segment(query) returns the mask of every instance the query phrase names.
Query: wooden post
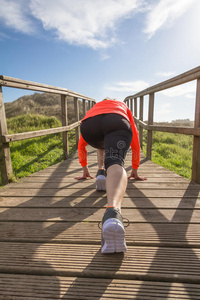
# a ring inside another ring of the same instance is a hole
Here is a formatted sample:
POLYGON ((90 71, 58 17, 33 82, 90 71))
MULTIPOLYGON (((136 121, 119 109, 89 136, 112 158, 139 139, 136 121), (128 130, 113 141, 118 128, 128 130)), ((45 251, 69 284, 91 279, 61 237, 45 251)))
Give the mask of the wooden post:
POLYGON ((84 99, 82 100, 83 108, 83 118, 86 114, 86 100, 84 99))
MULTIPOLYGON (((139 114, 139 120, 143 121, 143 96, 141 96, 140 99, 139 114)), ((143 128, 140 124, 139 127, 139 136, 140 146, 142 150, 143 148, 143 128)))
MULTIPOLYGON (((75 122, 78 121, 79 121, 79 111, 78 98, 76 97, 74 97, 74 102, 75 118, 75 122)), ((79 126, 75 128, 76 132, 76 135, 75 133, 76 139, 76 147, 78 148, 79 137, 80 133, 80 126, 79 126)))
POLYGON ((5 109, 3 100, 3 96, 2 87, 0 87, 0 169, 1 173, 2 183, 4 185, 8 184, 13 176, 12 166, 11 159, 9 143, 3 143, 2 140, 2 136, 8 134, 7 127, 6 117, 5 113, 5 109))
MULTIPOLYGON (((61 108, 62 122, 62 126, 67 126, 68 124, 67 106, 67 96, 65 95, 61 95, 61 108)), ((63 155, 65 161, 68 158, 69 154, 69 146, 68 131, 64 132, 63 133, 63 155)))
POLYGON ((134 98, 134 115, 137 119, 137 98, 134 98))
POLYGON ((130 109, 133 115, 133 99, 131 97, 130 102, 130 109))
MULTIPOLYGON (((149 103, 148 120, 148 125, 153 125, 153 121, 154 105, 154 93, 150 93, 152 94, 149 94, 149 103)), ((146 157, 151 160, 152 144, 152 130, 148 130, 147 137, 147 153, 146 157)))
MULTIPOLYGON (((200 137, 198 136, 194 136, 193 141, 193 153, 192 172, 192 180, 198 183, 200 183, 200 137)), ((194 126, 195 128, 199 128, 200 126, 200 78, 198 79, 197 80, 196 98, 195 115, 194 126)))

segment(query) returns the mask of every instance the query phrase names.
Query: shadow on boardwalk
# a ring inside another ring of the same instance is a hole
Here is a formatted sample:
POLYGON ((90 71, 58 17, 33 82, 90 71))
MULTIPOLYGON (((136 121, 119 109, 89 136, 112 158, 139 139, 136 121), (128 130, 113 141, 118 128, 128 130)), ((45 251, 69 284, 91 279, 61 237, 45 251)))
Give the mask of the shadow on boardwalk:
MULTIPOLYGON (((194 275, 194 281, 192 278, 188 278, 187 274, 184 276, 181 274, 186 265, 190 265, 191 269, 196 271, 200 269, 200 261, 195 252, 188 243, 186 236, 189 225, 192 217, 193 211, 195 207, 195 201, 193 201, 193 208, 187 209, 187 215, 183 213, 184 203, 184 198, 191 197, 191 192, 190 187, 193 183, 190 183, 181 200, 172 219, 169 221, 159 210, 139 189, 136 189, 137 193, 142 197, 143 205, 157 211, 153 214, 158 217, 162 224, 171 224, 171 231, 173 232, 173 236, 177 232, 177 238, 182 241, 183 245, 183 249, 181 244, 175 247, 180 247, 180 255, 177 257, 172 255, 173 254, 173 248, 167 248, 169 251, 166 251, 166 262, 161 271, 161 276, 156 279, 154 276, 156 270, 157 270, 160 263, 160 259, 163 255, 163 247, 158 247, 157 251, 153 259, 146 275, 147 280, 152 280, 153 277, 155 280, 166 281, 169 283, 168 288, 168 294, 170 294, 170 281, 172 285, 175 282, 182 282, 190 298, 193 299, 193 293, 190 288, 189 283, 199 283, 199 278, 197 282, 194 275), (166 274, 170 274, 170 279, 166 279, 165 275, 162 279, 162 275, 166 270, 166 274), (181 223, 181 231, 179 230, 177 231, 177 223, 181 223), (184 254, 182 256, 182 250, 184 250, 184 254), (180 273, 175 271, 175 269, 180 271, 180 273), (168 255, 170 251, 172 254, 168 255)), ((165 238, 163 235, 163 227, 158 223, 151 223, 151 225, 157 234, 160 244, 165 244, 165 238)), ((147 282, 143 281, 143 283, 140 288, 135 299, 142 299, 142 296, 149 286, 147 282)), ((138 201, 133 201, 143 217, 147 223, 152 221, 148 217, 145 213, 144 209, 138 208, 138 201)), ((200 189, 195 189, 197 190, 193 190, 193 200, 195 199, 197 201, 199 194, 200 189)), ((167 293, 167 284, 165 287, 165 293, 167 293)))

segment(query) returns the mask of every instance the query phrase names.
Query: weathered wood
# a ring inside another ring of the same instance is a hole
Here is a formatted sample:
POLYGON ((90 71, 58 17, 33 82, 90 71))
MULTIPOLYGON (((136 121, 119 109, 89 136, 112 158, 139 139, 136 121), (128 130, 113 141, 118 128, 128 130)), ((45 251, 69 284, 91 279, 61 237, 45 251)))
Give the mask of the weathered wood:
POLYGON ((47 135, 53 134, 70 131, 71 130, 74 128, 78 127, 80 125, 80 121, 76 122, 67 126, 60 127, 41 130, 30 132, 21 133, 13 134, 7 135, 9 134, 4 134, 2 137, 2 139, 3 143, 7 143, 21 140, 33 138, 39 137, 47 135))
MULTIPOLYGON (((196 181, 194 182, 200 183, 200 136, 194 136, 193 145, 193 154, 192 173, 192 180, 196 181)), ((196 101, 195 112, 195 116, 194 127, 198 128, 200 132, 200 77, 197 81, 196 101)))
MULTIPOLYGON (((122 215, 130 221, 129 226, 125 228, 128 251, 124 254, 104 255, 100 254, 101 233, 97 225, 102 219, 107 204, 105 192, 96 192, 95 187, 95 179, 80 181, 74 179, 82 170, 76 153, 69 159, 30 176, 20 181, 0 189, 0 295, 7 296, 13 295, 21 300, 21 296, 36 299, 66 298, 71 299, 130 299, 146 299, 150 296, 154 299, 183 299, 199 299, 200 275, 200 232, 199 228, 200 218, 200 185, 194 183, 145 159, 141 153, 141 164, 138 174, 149 175, 149 180, 143 182, 129 179, 122 205, 122 215), (90 289, 83 283, 90 282, 90 289)), ((97 166, 95 150, 88 146, 88 158, 90 171, 96 173, 97 166)), ((127 172, 131 172, 131 152, 128 152, 125 163, 127 172)), ((129 223, 124 219, 124 226, 129 223)))
POLYGON ((133 115, 133 99, 131 99, 130 102, 130 109, 133 115))
MULTIPOLYGON (((192 175, 192 179, 196 182, 200 183, 200 66, 189 71, 179 75, 161 83, 148 88, 134 95, 125 98, 124 102, 128 102, 133 99, 144 97, 145 95, 149 95, 150 99, 156 92, 160 91, 197 79, 196 107, 195 112, 195 123, 194 128, 183 127, 161 126, 153 125, 153 116, 152 119, 152 123, 148 121, 148 124, 145 124, 142 119, 138 120, 136 116, 134 118, 137 125, 139 124, 140 131, 144 128, 148 130, 147 141, 147 158, 151 160, 152 136, 152 131, 157 131, 175 133, 191 135, 194 135, 193 148, 193 154, 192 175)), ((154 116, 149 105, 149 115, 154 116)), ((142 144, 142 139, 140 138, 141 146, 142 144)))
MULTIPOLYGON (((134 98, 134 117, 138 118, 137 117, 137 98, 134 98)), ((131 99, 131 101, 132 101, 132 100, 131 99)))
MULTIPOLYGON (((75 97, 74 99, 74 103, 75 117, 75 121, 78 122, 79 122, 79 111, 78 98, 75 97)), ((76 147, 77 149, 79 140, 80 132, 80 127, 78 127, 80 126, 76 127, 76 134, 75 132, 76 140, 76 147)))
POLYGON ((183 127, 175 126, 171 126, 153 125, 148 125, 142 121, 135 118, 134 119, 136 124, 137 124, 146 130, 158 131, 163 132, 176 133, 180 134, 191 135, 200 136, 200 128, 183 127))
MULTIPOLYGON (((68 126, 67 115, 67 100, 65 100, 67 96, 72 96, 76 98, 78 103, 78 98, 80 99, 87 100, 92 103, 95 103, 94 99, 85 96, 71 91, 66 89, 43 84, 27 81, 6 76, 1 75, 0 78, 0 168, 2 180, 3 184, 7 184, 11 179, 13 177, 11 159, 9 145, 10 142, 26 139, 44 136, 45 135, 58 133, 63 131, 63 148, 64 160, 68 157, 69 152, 68 145, 68 131, 72 129, 77 127, 76 132, 78 133, 80 124, 79 120, 79 116, 76 117, 77 122, 68 126), (32 132, 23 133, 15 134, 8 135, 3 101, 2 86, 25 89, 30 90, 53 93, 61 95, 62 125, 62 127, 43 130, 32 132)), ((75 113, 77 113, 76 108, 75 109, 75 113)))
POLYGON ((18 88, 22 89, 39 91, 44 92, 52 93, 61 95, 66 95, 80 98, 81 99, 85 99, 91 101, 95 101, 94 99, 83 95, 79 93, 74 92, 67 89, 53 86, 45 84, 38 83, 30 81, 14 78, 7 76, 1 75, 0 78, 0 86, 5 86, 14 88, 18 88))
MULTIPOLYGON (((16 206, 21 208, 25 207, 28 208, 33 207, 40 208, 38 207, 49 208, 65 208, 69 207, 88 208, 99 208, 106 207, 107 203, 106 198, 106 194, 99 193, 99 195, 87 197, 83 196, 68 196, 64 197, 52 196, 46 196, 42 197, 38 196, 35 196, 34 199, 30 196, 17 196, 19 197, 11 196, 0 196, 0 207, 5 208, 15 207, 16 206)), ((127 194, 127 197, 124 197, 122 204, 122 209, 126 208, 159 209, 200 209, 200 198, 192 197, 187 197, 187 196, 183 198, 179 197, 169 197, 171 198, 163 197, 156 197, 158 198, 149 197, 148 200, 144 197, 137 198, 132 196, 130 198, 127 194)))
POLYGON ((99 246, 78 244, 52 244, 48 243, 44 244, 36 243, 9 243, 5 242, 0 244, 1 251, 0 256, 0 272, 15 273, 35 274, 40 275, 44 274, 48 275, 90 277, 95 277, 112 279, 116 278, 120 279, 156 281, 178 282, 200 284, 200 249, 160 247, 139 247, 129 246, 129 250, 126 254, 108 255, 101 255, 99 246))
MULTIPOLYGON (((149 103, 148 120, 148 125, 152 125, 153 123, 154 104, 154 95, 153 93, 149 95, 149 103)), ((146 154, 147 159, 151 159, 152 145, 152 130, 148 130, 147 137, 147 156, 146 154)))
MULTIPOLYGON (((68 243, 92 245, 90 244, 100 245, 101 235, 101 231, 98 227, 97 222, 60 222, 54 221, 43 222, 39 221, 31 222, 17 221, 1 222, 0 225, 0 242, 22 242, 47 243, 51 242, 68 244, 68 243)), ((160 246, 182 248, 200 248, 200 237, 199 224, 195 224, 157 223, 152 224, 146 223, 130 223, 126 230, 126 242, 128 246, 160 246)))
POLYGON ((5 111, 4 103, 3 98, 3 94, 1 86, 0 87, 0 170, 1 174, 2 184, 5 185, 10 181, 13 175, 11 159, 9 143, 2 143, 2 136, 6 135, 8 133, 7 130, 7 125, 5 111))
MULTIPOLYGON (((59 197, 77 196, 92 197, 99 196, 99 192, 95 190, 93 185, 88 181, 89 184, 87 188, 81 189, 77 188, 65 189, 53 189, 47 188, 39 189, 41 188, 35 189, 23 189, 23 190, 15 188, 9 189, 8 191, 4 190, 0 190, 0 196, 17 196, 15 197, 21 196, 26 197, 31 196, 33 197, 38 196, 42 197, 45 196, 50 197, 54 196, 59 197)), ((191 190, 187 191, 183 189, 175 190, 165 189, 161 190, 157 189, 127 189, 124 197, 136 197, 141 198, 148 197, 146 198, 158 197, 158 198, 162 197, 166 198, 167 197, 176 197, 174 198, 181 197, 200 197, 200 190, 191 190)))
POLYGON ((196 285, 192 284, 180 283, 156 282, 146 282, 145 285, 142 281, 128 280, 93 278, 80 278, 72 277, 50 276, 22 275, 18 274, 14 275, 0 274, 0 288, 1 294, 0 299, 10 299, 21 300, 23 297, 31 300, 39 299, 41 300, 46 299, 50 300, 55 299, 66 299, 77 300, 84 299, 86 300, 90 298, 95 300, 104 299, 162 299, 172 300, 176 299, 180 300, 199 299, 200 295, 200 288, 196 285))
MULTIPOLYGON (((61 108, 62 122, 62 126, 68 126, 68 122, 67 105, 67 96, 63 95, 61 95, 61 108)), ((65 131, 62 136, 63 140, 63 156, 64 160, 68 158, 69 154, 69 144, 68 133, 69 132, 65 131)))
MULTIPOLYGON (((61 182, 52 180, 51 179, 49 183, 48 180, 46 182, 42 182, 38 181, 39 182, 26 181, 26 184, 23 182, 16 184, 11 184, 10 187, 12 190, 13 188, 20 189, 40 189, 44 188, 55 189, 83 189, 88 187, 89 180, 81 181, 76 181, 72 178, 70 178, 68 182, 61 182)), ((159 182, 134 182, 134 183, 129 180, 127 187, 127 189, 132 191, 134 194, 134 190, 138 189, 143 190, 143 189, 156 190, 154 189, 161 190, 189 190, 195 190, 199 191, 200 189, 199 185, 195 184, 185 183, 180 183, 168 182, 170 183, 163 182, 159 183, 159 182)), ((95 179, 91 179, 90 182, 90 187, 91 189, 95 189, 96 185, 95 184, 95 179)), ((158 178, 157 181, 159 180, 158 178)))
MULTIPOLYGON (((82 209, 81 207, 65 208, 64 207, 58 208, 53 207, 52 208, 22 208, 18 207, 16 208, 0 208, 0 221, 27 221, 31 222, 40 221, 55 221, 60 222, 67 221, 80 222, 84 221, 89 222, 100 222, 106 209, 92 208, 82 209)), ((153 224, 160 223, 165 223, 163 224, 171 223, 175 224, 177 223, 186 224, 191 223, 196 224, 200 224, 200 210, 198 209, 193 211, 186 209, 181 209, 177 217, 176 217, 176 209, 159 209, 159 211, 154 208, 149 211, 149 209, 135 209, 129 209, 123 208, 123 217, 128 218, 131 223, 149 223, 153 224)))
MULTIPOLYGON (((143 105, 144 107, 143 102, 143 97, 140 97, 139 113, 139 118, 142 122, 143 120, 143 105)), ((142 150, 143 148, 143 128, 139 123, 139 136, 140 146, 142 150)))
POLYGON ((86 101, 85 98, 82 102, 83 106, 83 116, 87 115, 86 114, 86 101))

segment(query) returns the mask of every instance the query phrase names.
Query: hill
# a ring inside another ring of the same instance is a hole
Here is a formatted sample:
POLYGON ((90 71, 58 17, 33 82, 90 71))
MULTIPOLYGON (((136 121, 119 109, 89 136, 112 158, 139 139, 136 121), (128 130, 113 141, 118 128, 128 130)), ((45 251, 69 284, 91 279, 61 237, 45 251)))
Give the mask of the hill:
MULTIPOLYGON (((23 96, 12 102, 5 103, 6 117, 10 118, 23 115, 24 114, 31 114, 35 115, 36 114, 43 115, 49 117, 55 116, 61 122, 61 103, 60 96, 55 94, 45 93, 39 93, 37 92, 32 95, 27 95, 23 96)), ((182 120, 174 120, 171 122, 154 122, 155 125, 172 126, 193 126, 193 122, 188 119, 184 119, 182 120)), ((68 97, 68 113, 69 125, 75 121, 74 110, 74 103, 72 97, 68 97)), ((82 106, 79 101, 80 118, 82 118, 82 106)))
MULTIPOLYGON (((10 118, 15 117, 26 114, 36 114, 43 115, 49 117, 54 116, 59 120, 61 121, 61 103, 60 96, 55 94, 45 93, 39 93, 37 92, 32 95, 27 95, 23 96, 12 102, 5 103, 6 118, 10 118)), ((74 122, 75 118, 74 113, 74 106, 73 99, 72 97, 68 97, 68 114, 69 124, 73 122, 74 122)), ((81 117, 82 115, 82 105, 79 105, 80 113, 81 117)))

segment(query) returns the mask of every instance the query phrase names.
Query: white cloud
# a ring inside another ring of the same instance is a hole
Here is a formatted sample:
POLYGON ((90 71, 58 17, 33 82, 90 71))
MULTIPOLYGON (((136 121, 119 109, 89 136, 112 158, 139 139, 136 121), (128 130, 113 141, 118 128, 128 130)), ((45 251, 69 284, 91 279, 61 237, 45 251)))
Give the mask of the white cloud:
POLYGON ((0 0, 0 7, 1 5, 0 16, 1 20, 5 25, 13 28, 18 31, 25 33, 33 33, 34 29, 34 25, 33 24, 34 18, 38 19, 46 31, 53 31, 58 38, 72 44, 89 46, 94 49, 102 48, 106 48, 116 43, 117 39, 115 35, 117 25, 124 19, 132 17, 136 12, 140 11, 141 6, 144 4, 144 0, 83 0, 59 0, 55 1, 51 0, 0 0))
POLYGON ((155 6, 150 8, 150 11, 147 17, 146 27, 144 31, 144 32, 148 34, 150 39, 153 36, 157 30, 166 24, 173 24, 175 20, 185 13, 189 7, 193 6, 195 1, 196 2, 198 1, 196 0, 160 0, 155 6))
POLYGON ((36 0, 31 0, 30 8, 34 17, 41 21, 45 30, 54 30, 58 38, 71 44, 86 45, 94 49, 101 48, 105 48, 115 43, 116 42, 115 33, 116 24, 121 20, 132 16, 136 12, 140 5, 138 0, 100 0, 96 1, 92 0, 78 0, 74 1, 68 0, 59 0, 55 1, 43 0, 44 1, 36 0))
POLYGON ((149 87, 149 83, 146 83, 148 82, 137 80, 139 81, 125 82, 119 82, 116 84, 112 86, 107 87, 106 89, 109 90, 119 92, 125 92, 136 93, 148 87, 149 87))
POLYGON ((0 21, 4 23, 5 23, 5 25, 23 33, 27 33, 30 34, 34 32, 34 27, 33 23, 29 17, 28 14, 27 0, 17 0, 19 1, 11 0, 0 0, 0 8, 1 6, 0 13, 0 21))
POLYGON ((36 32, 36 27, 40 23, 45 30, 54 33, 56 38, 65 41, 70 44, 87 46, 96 49, 105 49, 119 42, 117 35, 117 28, 121 22, 129 18, 133 18, 136 14, 141 12, 145 13, 142 19, 146 20, 146 27, 144 31, 149 37, 153 36, 158 29, 166 24, 173 22, 185 12, 192 5, 199 0, 162 0, 158 1, 154 0, 151 1, 145 0, 59 0, 55 1, 51 0, 0 0, 0 21, 9 27, 26 34, 32 34, 36 32), (151 4, 156 2, 156 4, 151 4))

